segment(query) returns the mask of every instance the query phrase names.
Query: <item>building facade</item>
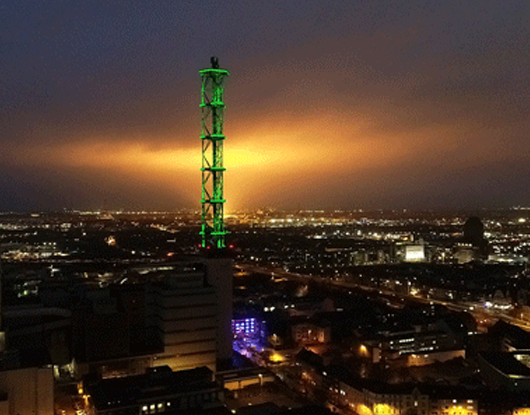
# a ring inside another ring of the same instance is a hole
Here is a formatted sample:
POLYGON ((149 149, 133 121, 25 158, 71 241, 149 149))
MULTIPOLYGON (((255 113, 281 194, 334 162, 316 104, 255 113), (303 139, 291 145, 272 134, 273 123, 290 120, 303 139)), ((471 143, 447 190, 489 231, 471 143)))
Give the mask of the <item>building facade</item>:
POLYGON ((218 330, 219 322, 216 288, 207 284, 204 272, 188 272, 190 273, 169 274, 153 288, 151 307, 154 311, 154 318, 162 339, 164 351, 155 356, 153 364, 157 366, 167 365, 173 370, 184 370, 202 366, 206 366, 215 372, 216 367, 218 330))

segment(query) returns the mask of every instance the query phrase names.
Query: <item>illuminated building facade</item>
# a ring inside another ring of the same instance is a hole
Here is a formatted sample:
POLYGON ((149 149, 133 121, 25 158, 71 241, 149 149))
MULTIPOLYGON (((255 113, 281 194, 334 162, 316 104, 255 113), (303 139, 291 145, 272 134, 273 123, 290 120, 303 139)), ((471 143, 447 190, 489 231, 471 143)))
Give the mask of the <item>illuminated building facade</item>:
POLYGON ((371 351, 372 359, 374 363, 384 360, 390 360, 415 354, 425 354, 446 351, 451 351, 460 350, 461 346, 456 335, 446 326, 440 323, 439 325, 421 325, 391 332, 381 332, 377 338, 363 341, 371 351))
POLYGON ((361 415, 477 415, 479 411, 479 402, 473 392, 460 387, 426 385, 418 384, 391 384, 380 381, 360 378, 339 365, 332 365, 319 355, 304 349, 298 353, 296 358, 299 371, 299 381, 302 393, 309 397, 313 397, 325 392, 328 402, 340 408, 348 408, 354 413, 361 415))
POLYGON ((445 389, 425 388, 403 385, 387 385, 375 382, 371 384, 362 385, 358 382, 350 382, 346 380, 340 380, 332 390, 336 401, 352 410, 360 415, 405 415, 409 414, 426 415, 478 415, 478 400, 473 397, 467 396, 465 391, 459 391, 451 388, 445 389))
POLYGON ((0 371, 0 414, 31 414, 54 415, 54 384, 52 367, 29 367, 10 370, 0 371))
POLYGON ((262 332, 263 330, 261 321, 259 319, 252 317, 246 317, 248 318, 232 319, 232 334, 238 337, 261 338, 263 334, 262 332))
POLYGON ((458 358, 465 359, 466 356, 465 349, 456 349, 454 350, 446 350, 424 353, 414 354, 410 354, 406 356, 405 362, 406 366, 422 366, 429 365, 433 364, 437 362, 443 362, 458 358))
POLYGON ((216 370, 218 322, 218 311, 217 296, 215 287, 206 284, 204 272, 190 272, 180 274, 168 275, 155 287, 152 307, 157 310, 155 318, 162 337, 164 352, 157 355, 154 362, 155 366, 166 365, 175 370, 182 370, 205 366, 214 371, 216 370))
POLYGON ((331 343, 331 327, 328 325, 317 324, 311 323, 304 323, 295 325, 291 327, 293 339, 296 343, 300 345, 322 344, 331 343))

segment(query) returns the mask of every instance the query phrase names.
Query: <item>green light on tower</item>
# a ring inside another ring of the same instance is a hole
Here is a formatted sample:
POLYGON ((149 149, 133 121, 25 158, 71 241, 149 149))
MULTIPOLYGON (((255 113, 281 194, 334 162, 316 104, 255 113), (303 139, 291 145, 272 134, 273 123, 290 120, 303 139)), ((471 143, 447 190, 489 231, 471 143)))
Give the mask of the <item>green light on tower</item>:
POLYGON ((225 240, 224 211, 223 174, 225 170, 223 163, 223 143, 225 139, 223 132, 223 118, 225 105, 223 101, 224 83, 225 77, 229 75, 228 71, 219 68, 218 58, 212 57, 211 62, 212 67, 199 72, 202 80, 201 101, 202 120, 201 124, 202 158, 202 197, 201 201, 202 207, 202 218, 201 232, 203 249, 209 247, 221 249, 225 247, 225 240))

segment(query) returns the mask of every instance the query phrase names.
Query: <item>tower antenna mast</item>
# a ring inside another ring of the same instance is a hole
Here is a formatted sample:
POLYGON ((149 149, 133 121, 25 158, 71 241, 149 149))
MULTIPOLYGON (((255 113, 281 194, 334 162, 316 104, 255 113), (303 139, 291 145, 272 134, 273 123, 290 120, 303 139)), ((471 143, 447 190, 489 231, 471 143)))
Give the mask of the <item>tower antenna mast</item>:
POLYGON ((201 130, 202 152, 202 196, 201 200, 202 208, 201 223, 202 248, 225 248, 225 237, 226 233, 224 222, 224 189, 223 176, 225 169, 223 163, 223 145, 225 138, 223 134, 224 114, 225 105, 223 101, 224 81, 229 74, 227 70, 219 68, 218 58, 211 57, 211 68, 200 70, 200 74, 202 82, 200 107, 202 113, 201 130))

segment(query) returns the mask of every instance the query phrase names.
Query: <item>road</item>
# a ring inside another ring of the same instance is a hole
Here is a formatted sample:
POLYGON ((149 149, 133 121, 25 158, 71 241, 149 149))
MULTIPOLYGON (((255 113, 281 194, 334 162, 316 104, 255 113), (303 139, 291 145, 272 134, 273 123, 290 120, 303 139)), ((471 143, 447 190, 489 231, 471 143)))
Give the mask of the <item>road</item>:
POLYGON ((484 331, 487 326, 490 326, 500 319, 524 329, 530 332, 530 323, 523 320, 512 317, 503 312, 482 307, 477 310, 477 304, 463 304, 422 297, 418 295, 404 294, 382 288, 376 288, 338 280, 334 280, 320 277, 288 272, 282 269, 276 268, 269 268, 246 264, 238 264, 235 266, 245 273, 258 273, 268 275, 272 277, 289 279, 306 283, 310 281, 317 282, 322 284, 345 289, 360 289, 367 292, 384 297, 390 302, 389 305, 400 306, 405 301, 416 302, 426 304, 436 304, 444 306, 453 311, 470 313, 475 319, 479 328, 484 331))

